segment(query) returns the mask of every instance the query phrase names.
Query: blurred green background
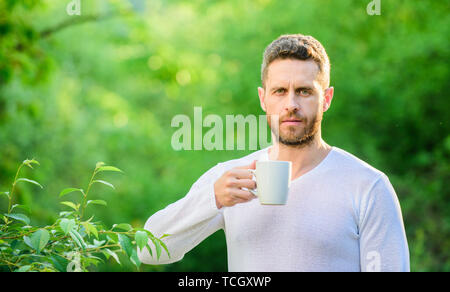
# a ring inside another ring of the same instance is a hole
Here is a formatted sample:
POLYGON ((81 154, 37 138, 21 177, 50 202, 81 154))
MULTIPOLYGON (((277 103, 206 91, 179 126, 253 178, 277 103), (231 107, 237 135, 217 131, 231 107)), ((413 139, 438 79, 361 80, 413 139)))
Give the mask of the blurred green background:
MULTIPOLYGON (((254 151, 174 151, 171 146, 171 136, 177 129, 171 126, 171 119, 178 114, 193 116, 193 106, 201 106, 204 114, 263 115, 257 96, 263 50, 273 40, 284 33, 301 33, 315 36, 326 48, 332 64, 331 81, 336 90, 333 102, 323 121, 323 138, 330 144, 347 150, 387 174, 397 192, 402 209, 411 255, 411 270, 416 271, 450 271, 449 159, 450 155, 449 103, 449 15, 447 1, 381 1, 381 16, 369 16, 365 10, 370 0, 214 1, 138 1, 81 1, 81 15, 69 16, 65 10, 70 1, 0 0, 0 191, 8 190, 20 161, 35 157, 42 165, 24 174, 45 186, 43 190, 27 184, 20 185, 17 201, 30 207, 32 224, 52 224, 61 208, 58 194, 64 187, 85 187, 96 162, 102 161, 120 168, 126 173, 103 175, 116 186, 116 191, 100 187, 96 189, 96 197, 108 201, 108 206, 90 210, 108 226, 124 222, 141 227, 150 215, 185 195, 191 186, 206 170, 220 162, 244 156, 254 151)), ((217 232, 189 253, 180 262, 163 266, 144 266, 145 271, 227 271, 226 246, 223 232, 217 232)), ((126 262, 122 267, 109 261, 93 270, 103 271, 134 271, 126 262)), ((6 198, 0 199, 0 212, 6 209, 6 198)))

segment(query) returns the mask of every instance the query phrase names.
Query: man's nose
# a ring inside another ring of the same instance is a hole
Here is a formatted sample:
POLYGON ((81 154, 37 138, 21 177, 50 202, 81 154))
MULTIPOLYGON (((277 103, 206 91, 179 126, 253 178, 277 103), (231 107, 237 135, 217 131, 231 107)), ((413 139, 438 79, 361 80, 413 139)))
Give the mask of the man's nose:
POLYGON ((300 106, 299 106, 297 98, 294 92, 292 91, 288 94, 287 98, 287 102, 285 106, 285 109, 289 112, 296 112, 299 110, 300 106))

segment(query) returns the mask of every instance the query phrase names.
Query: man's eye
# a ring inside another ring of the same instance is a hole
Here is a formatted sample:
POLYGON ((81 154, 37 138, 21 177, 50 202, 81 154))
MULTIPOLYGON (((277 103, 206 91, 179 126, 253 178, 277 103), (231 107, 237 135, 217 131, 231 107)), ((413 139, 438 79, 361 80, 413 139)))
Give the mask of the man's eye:
POLYGON ((298 93, 303 96, 307 96, 311 95, 311 94, 310 90, 306 89, 300 89, 299 88, 298 93))
POLYGON ((281 88, 280 88, 276 90, 275 93, 280 94, 284 93, 285 91, 285 89, 281 88))

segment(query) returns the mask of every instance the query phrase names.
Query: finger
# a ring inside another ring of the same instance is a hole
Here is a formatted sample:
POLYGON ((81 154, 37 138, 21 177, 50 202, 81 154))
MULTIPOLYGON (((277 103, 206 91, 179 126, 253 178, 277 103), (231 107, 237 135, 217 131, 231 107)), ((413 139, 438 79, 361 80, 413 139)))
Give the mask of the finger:
POLYGON ((236 198, 233 202, 233 206, 237 204, 248 202, 247 200, 237 199, 236 198))
POLYGON ((256 187, 256 182, 254 180, 250 179, 238 179, 234 182, 234 186, 238 188, 242 188, 244 187, 250 189, 255 189, 256 187))
POLYGON ((254 199, 254 198, 247 199, 235 198, 233 202, 233 205, 237 204, 250 202, 250 201, 254 199))
POLYGON ((234 198, 238 200, 242 200, 246 202, 247 201, 254 199, 257 196, 255 196, 249 191, 238 189, 234 190, 233 191, 231 194, 234 198))
POLYGON ((253 175, 253 173, 247 169, 233 169, 231 172, 232 176, 237 179, 252 179, 253 175))

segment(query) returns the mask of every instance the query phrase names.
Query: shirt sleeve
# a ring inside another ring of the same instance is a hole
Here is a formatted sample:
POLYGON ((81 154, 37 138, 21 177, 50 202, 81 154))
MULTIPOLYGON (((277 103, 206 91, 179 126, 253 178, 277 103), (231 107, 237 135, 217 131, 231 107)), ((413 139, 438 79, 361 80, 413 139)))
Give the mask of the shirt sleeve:
POLYGON ((360 215, 360 224, 359 228, 360 240, 360 257, 361 271, 402 272, 410 271, 409 252, 399 201, 393 188, 386 175, 382 174, 376 181, 362 202, 362 207, 360 215))
POLYGON ((224 228, 223 210, 219 210, 216 205, 214 190, 214 182, 222 175, 220 162, 204 174, 194 183, 186 196, 154 214, 147 221, 144 228, 150 231, 154 236, 159 237, 165 234, 170 234, 162 240, 166 245, 170 254, 170 259, 165 251, 161 252, 160 260, 157 259, 154 246, 150 240, 149 245, 152 250, 152 257, 145 247, 142 251, 138 249, 138 255, 141 262, 152 265, 167 264, 181 260, 185 254, 206 238, 215 232, 224 228))

